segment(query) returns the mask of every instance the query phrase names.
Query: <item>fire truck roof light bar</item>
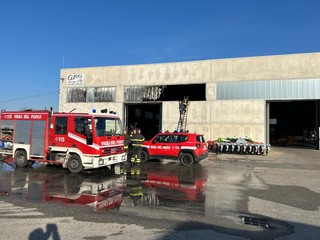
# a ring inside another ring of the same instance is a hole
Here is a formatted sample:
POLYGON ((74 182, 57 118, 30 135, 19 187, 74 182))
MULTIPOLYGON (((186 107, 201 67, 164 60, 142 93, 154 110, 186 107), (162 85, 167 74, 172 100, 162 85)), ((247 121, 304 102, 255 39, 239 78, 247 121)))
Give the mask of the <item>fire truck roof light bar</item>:
MULTIPOLYGON (((108 109, 106 108, 104 109, 103 110, 102 108, 101 113, 108 113, 108 109)), ((116 115, 116 112, 112 110, 110 110, 109 113, 112 114, 116 115)), ((96 113, 96 109, 92 109, 94 110, 91 112, 96 113)))

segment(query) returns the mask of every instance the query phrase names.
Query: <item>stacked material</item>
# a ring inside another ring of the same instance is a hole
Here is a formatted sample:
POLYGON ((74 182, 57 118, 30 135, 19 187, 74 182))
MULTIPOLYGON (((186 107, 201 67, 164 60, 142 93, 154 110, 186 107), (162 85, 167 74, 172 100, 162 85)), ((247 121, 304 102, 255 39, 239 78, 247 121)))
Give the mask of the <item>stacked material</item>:
POLYGON ((238 154, 252 154, 261 155, 268 154, 270 150, 271 145, 260 142, 253 141, 251 138, 246 138, 241 137, 237 138, 219 138, 215 140, 211 141, 208 141, 208 148, 209 152, 221 153, 238 154))

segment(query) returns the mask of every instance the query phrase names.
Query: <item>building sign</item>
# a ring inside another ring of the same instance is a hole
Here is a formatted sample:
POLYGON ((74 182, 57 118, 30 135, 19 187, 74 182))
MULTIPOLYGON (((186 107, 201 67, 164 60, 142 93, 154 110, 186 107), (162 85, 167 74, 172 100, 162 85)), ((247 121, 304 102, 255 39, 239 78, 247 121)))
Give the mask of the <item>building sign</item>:
POLYGON ((83 85, 84 83, 84 74, 71 74, 67 75, 67 85, 70 86, 76 86, 83 85))

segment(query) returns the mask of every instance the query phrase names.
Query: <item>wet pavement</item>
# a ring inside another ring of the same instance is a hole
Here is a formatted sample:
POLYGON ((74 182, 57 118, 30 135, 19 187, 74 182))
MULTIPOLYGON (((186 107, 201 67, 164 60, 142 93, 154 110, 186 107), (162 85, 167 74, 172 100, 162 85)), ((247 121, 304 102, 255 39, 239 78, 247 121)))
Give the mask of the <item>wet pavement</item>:
POLYGON ((119 169, 119 174, 114 174, 105 169, 75 174, 71 174, 66 170, 59 167, 34 164, 32 168, 16 169, 14 163, 0 162, 0 229, 5 239, 37 239, 40 235, 44 239, 120 239, 127 237, 134 239, 320 239, 320 176, 320 151, 305 149, 272 148, 268 156, 257 155, 211 154, 209 158, 191 167, 183 167, 179 163, 167 160, 151 162, 119 169), (22 226, 19 231, 10 229, 11 224, 22 226))

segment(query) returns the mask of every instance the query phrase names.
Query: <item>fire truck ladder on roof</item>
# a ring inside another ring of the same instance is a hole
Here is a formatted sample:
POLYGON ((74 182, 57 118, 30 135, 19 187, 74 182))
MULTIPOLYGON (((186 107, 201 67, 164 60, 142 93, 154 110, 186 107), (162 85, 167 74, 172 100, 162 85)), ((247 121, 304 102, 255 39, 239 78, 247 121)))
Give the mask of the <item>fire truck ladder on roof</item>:
POLYGON ((187 117, 189 102, 188 97, 184 97, 183 101, 179 103, 180 117, 178 123, 177 130, 180 131, 186 131, 187 121, 187 117))

